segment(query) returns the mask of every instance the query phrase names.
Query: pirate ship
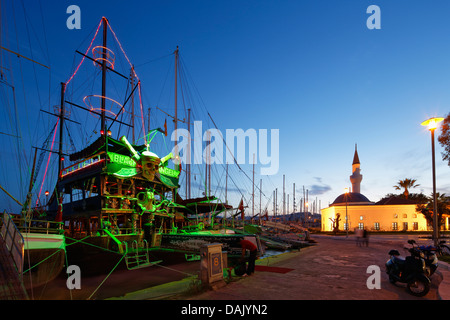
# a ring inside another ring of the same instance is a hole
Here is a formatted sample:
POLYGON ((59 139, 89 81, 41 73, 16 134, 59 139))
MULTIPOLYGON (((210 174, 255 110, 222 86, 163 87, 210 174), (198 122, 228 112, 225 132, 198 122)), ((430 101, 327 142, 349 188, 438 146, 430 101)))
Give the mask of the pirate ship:
MULTIPOLYGON (((197 214, 204 203, 210 204, 214 197, 210 196, 200 199, 181 199, 178 194, 181 165, 176 150, 161 157, 149 149, 155 135, 167 135, 167 131, 159 128, 151 130, 142 125, 140 138, 134 138, 134 113, 127 111, 129 104, 133 106, 135 99, 142 112, 141 82, 110 25, 107 19, 103 17, 86 52, 78 52, 83 58, 68 81, 61 84, 61 104, 57 115, 60 128, 58 179, 48 206, 48 216, 64 223, 68 264, 90 267, 83 270, 91 270, 93 265, 99 266, 110 257, 124 261, 129 270, 149 266, 161 261, 161 257, 199 253, 202 245, 213 242, 223 243, 223 249, 232 256, 240 253, 240 239, 247 237, 259 244, 257 237, 245 234, 237 234, 222 230, 204 230, 201 223, 193 224, 188 222, 187 214, 197 214), (67 107, 86 112, 100 120, 100 133, 95 140, 77 151, 67 154, 63 152, 63 135, 66 121, 74 121, 67 116, 67 107), (90 67, 94 66, 101 71, 101 94, 92 93, 81 98, 85 106, 68 98, 69 88, 84 61, 91 61, 90 67), (123 103, 106 95, 106 77, 108 73, 125 79, 127 90, 123 103), (129 78, 114 68, 116 55, 107 45, 108 29, 113 36, 131 70, 129 78), (132 128, 133 136, 130 142, 125 134, 120 133, 122 128, 132 128), (94 41, 102 27, 103 40, 101 45, 95 45, 94 41), (131 124, 122 119, 131 113, 131 124)), ((214 215, 230 208, 219 202, 214 205, 214 215)), ((177 59, 178 48, 174 54, 177 59)))

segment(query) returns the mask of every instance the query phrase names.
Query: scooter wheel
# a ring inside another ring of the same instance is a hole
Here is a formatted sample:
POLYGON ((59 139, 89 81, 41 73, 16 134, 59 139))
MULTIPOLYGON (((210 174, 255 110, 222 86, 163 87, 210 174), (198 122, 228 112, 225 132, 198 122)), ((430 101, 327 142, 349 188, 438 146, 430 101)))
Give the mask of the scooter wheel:
POLYGON ((430 288, 430 283, 425 281, 421 279, 416 279, 406 284, 408 285, 407 286, 407 291, 411 294, 415 296, 421 297, 426 295, 429 292, 430 288))

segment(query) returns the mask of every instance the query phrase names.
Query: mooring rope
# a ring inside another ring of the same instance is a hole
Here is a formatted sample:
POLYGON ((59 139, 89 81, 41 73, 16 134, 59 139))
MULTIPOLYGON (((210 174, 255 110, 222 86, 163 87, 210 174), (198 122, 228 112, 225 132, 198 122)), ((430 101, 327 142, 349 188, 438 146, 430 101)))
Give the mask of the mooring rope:
POLYGON ((121 259, 118 262, 110 272, 105 278, 94 291, 87 299, 88 300, 92 299, 91 298, 103 284, 108 278, 117 267, 126 255, 128 253, 126 252, 122 255, 121 259))

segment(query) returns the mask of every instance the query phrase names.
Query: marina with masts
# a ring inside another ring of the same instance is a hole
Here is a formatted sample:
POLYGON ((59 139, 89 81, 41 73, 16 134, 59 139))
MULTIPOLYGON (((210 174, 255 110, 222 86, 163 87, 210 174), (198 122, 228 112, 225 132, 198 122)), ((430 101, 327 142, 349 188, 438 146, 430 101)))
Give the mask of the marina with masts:
MULTIPOLYGON (((79 61, 67 81, 61 82, 59 103, 52 112, 43 110, 49 122, 54 123, 42 147, 34 146, 34 157, 26 201, 22 204, 3 187, 2 191, 22 207, 17 213, 4 211, 2 218, 2 256, 14 266, 18 283, 22 283, 25 295, 34 296, 34 291, 42 288, 57 277, 69 266, 76 265, 87 274, 109 274, 117 269, 133 270, 147 268, 149 273, 158 264, 199 260, 202 246, 219 243, 226 257, 227 268, 237 268, 242 262, 240 240, 245 239, 255 243, 260 257, 269 249, 283 251, 308 245, 309 232, 289 214, 289 200, 286 208, 285 180, 283 175, 283 215, 278 214, 277 188, 274 192, 273 216, 268 215, 269 199, 263 211, 262 204, 262 178, 259 184, 259 213, 255 213, 255 165, 252 173, 251 216, 245 216, 244 194, 237 208, 228 204, 228 180, 236 181, 229 174, 229 163, 225 165, 225 190, 223 202, 212 194, 211 134, 207 131, 205 148, 204 191, 202 197, 191 197, 191 161, 182 168, 178 145, 178 122, 187 123, 189 134, 191 125, 191 108, 187 108, 188 114, 187 121, 179 119, 178 109, 179 61, 179 47, 174 52, 174 113, 163 112, 173 119, 174 147, 161 157, 155 152, 154 137, 165 138, 168 134, 167 123, 151 129, 149 116, 147 128, 145 124, 142 83, 107 18, 102 17, 88 47, 76 52, 79 61), (57 177, 53 182, 45 181, 51 154, 57 154, 57 177), (48 157, 42 184, 37 195, 35 183, 44 157, 48 157), (90 135, 76 141, 70 131, 71 127, 81 128, 90 135), (45 202, 39 196, 45 182, 52 187, 45 194, 45 202), (180 194, 180 177, 184 179, 184 199, 180 194), (128 71, 118 68, 120 58, 127 67, 128 71), (111 96, 108 86, 114 86, 115 96, 111 96), (124 93, 117 94, 120 83, 124 93), (131 142, 127 137, 126 132, 131 133, 131 142), (116 83, 113 77, 120 78, 116 83)), ((295 187, 294 183, 293 206, 295 211, 295 187)), ((304 209, 308 201, 303 199, 304 209)), ((15 298, 13 292, 7 297, 15 298)), ((237 165, 248 179, 248 175, 237 165)))

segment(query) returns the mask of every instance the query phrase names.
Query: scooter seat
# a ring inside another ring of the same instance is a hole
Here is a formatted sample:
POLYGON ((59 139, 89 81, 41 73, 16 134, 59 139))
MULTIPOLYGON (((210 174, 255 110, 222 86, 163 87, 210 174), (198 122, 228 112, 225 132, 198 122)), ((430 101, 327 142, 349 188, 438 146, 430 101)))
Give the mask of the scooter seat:
POLYGON ((398 256, 394 256, 394 262, 397 264, 401 265, 405 264, 406 261, 405 258, 398 256))

